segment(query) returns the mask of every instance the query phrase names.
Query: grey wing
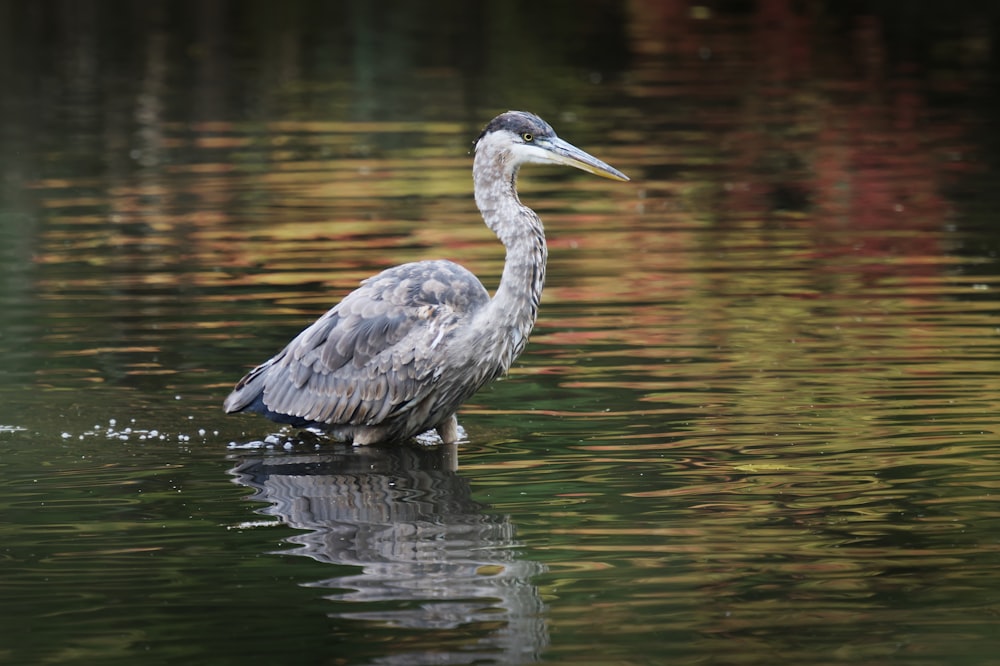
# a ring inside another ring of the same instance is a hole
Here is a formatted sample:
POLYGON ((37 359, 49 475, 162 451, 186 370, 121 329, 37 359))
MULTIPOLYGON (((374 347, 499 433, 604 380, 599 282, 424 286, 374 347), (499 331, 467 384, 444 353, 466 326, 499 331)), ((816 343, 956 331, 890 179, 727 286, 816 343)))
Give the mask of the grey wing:
POLYGON ((225 411, 258 410, 273 418, 298 425, 315 424, 374 425, 413 406, 428 396, 449 362, 448 343, 466 317, 490 301, 487 291, 472 273, 451 261, 432 261, 401 265, 361 282, 361 286, 290 342, 279 354, 246 375, 226 401, 225 411))

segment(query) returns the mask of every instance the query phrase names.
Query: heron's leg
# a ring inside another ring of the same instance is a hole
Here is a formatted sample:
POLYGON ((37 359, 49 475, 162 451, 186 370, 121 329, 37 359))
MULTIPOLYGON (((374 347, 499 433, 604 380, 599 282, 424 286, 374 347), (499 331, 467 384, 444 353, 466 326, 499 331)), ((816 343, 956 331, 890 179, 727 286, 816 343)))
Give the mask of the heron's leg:
POLYGON ((452 414, 446 419, 437 425, 435 429, 444 444, 454 444, 458 439, 458 424, 456 414, 452 414))
POLYGON ((368 427, 358 427, 353 434, 353 446, 366 446, 376 444, 384 440, 384 436, 383 429, 377 426, 372 426, 368 427))
POLYGON ((458 469, 458 445, 454 443, 450 444, 443 444, 440 448, 441 453, 442 469, 444 471, 456 472, 458 469))

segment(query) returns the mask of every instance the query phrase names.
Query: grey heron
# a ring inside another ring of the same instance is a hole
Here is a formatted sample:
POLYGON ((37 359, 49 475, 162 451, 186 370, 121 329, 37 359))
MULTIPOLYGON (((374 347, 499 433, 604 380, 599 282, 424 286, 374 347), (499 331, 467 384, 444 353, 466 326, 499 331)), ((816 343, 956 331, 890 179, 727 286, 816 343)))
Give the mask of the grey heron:
POLYGON ((474 198, 485 222, 507 249, 500 283, 492 298, 478 278, 466 268, 447 260, 420 261, 392 267, 361 282, 360 286, 298 335, 285 348, 242 378, 224 402, 225 412, 255 412, 279 423, 323 429, 332 438, 361 445, 409 439, 433 428, 445 444, 458 440, 457 408, 482 387, 506 373, 523 350, 535 323, 546 270, 547 249, 541 218, 519 200, 516 189, 519 168, 526 163, 555 163, 575 167, 599 176, 622 181, 630 180, 623 173, 559 138, 547 122, 528 112, 508 111, 490 121, 476 140, 473 168, 474 198))

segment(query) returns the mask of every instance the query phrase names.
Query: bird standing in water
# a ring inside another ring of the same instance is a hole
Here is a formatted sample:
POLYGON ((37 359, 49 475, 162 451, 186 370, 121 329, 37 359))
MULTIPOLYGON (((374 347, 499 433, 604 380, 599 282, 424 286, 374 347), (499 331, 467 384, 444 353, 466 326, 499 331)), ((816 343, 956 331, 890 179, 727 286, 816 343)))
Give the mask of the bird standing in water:
POLYGON ((224 403, 225 412, 255 412, 281 423, 322 429, 335 439, 363 445, 408 439, 434 428, 445 444, 458 440, 457 408, 480 388, 506 373, 524 348, 535 322, 545 276, 547 251, 542 223, 535 212, 520 202, 515 188, 519 166, 528 163, 553 163, 572 166, 603 177, 627 182, 626 175, 559 138, 547 123, 533 114, 512 110, 493 118, 476 141, 473 174, 475 200, 485 222, 507 249, 500 285, 492 298, 477 277, 459 264, 444 260, 413 262, 390 268, 370 278, 290 342, 282 351, 243 377, 224 403))

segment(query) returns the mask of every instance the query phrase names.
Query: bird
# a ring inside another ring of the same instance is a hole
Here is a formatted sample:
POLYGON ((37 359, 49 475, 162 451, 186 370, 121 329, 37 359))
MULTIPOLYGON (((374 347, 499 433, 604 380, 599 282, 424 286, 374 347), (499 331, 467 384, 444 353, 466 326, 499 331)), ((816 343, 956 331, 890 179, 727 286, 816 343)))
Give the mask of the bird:
POLYGON ((391 267, 367 279, 273 356, 244 376, 223 403, 225 413, 252 412, 293 427, 318 429, 334 440, 360 446, 406 441, 433 429, 445 445, 459 440, 457 409, 483 386, 506 374, 525 347, 536 320, 546 272, 547 246, 540 216, 520 201, 517 191, 518 171, 523 164, 562 164, 616 181, 629 181, 627 175, 558 137, 552 127, 534 113, 510 110, 490 120, 474 143, 473 178, 475 201, 485 223, 505 246, 506 256, 500 281, 492 297, 479 279, 465 267, 448 260, 425 260, 391 267))

